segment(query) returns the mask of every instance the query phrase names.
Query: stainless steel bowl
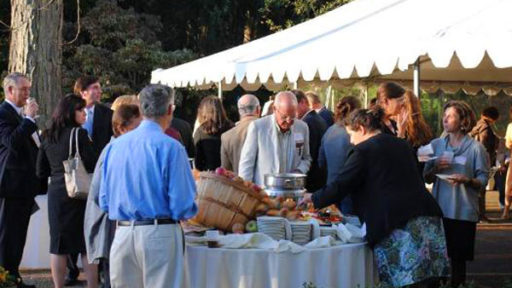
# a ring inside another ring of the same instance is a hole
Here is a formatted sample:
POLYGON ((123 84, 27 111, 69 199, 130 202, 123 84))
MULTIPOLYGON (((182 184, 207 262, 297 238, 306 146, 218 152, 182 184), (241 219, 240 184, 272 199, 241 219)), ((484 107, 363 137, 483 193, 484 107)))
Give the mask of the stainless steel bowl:
POLYGON ((280 196, 281 196, 286 199, 291 198, 295 200, 295 201, 299 201, 304 195, 306 193, 306 189, 299 189, 295 190, 285 189, 278 190, 274 189, 265 189, 265 192, 270 196, 268 197, 274 198, 280 196))
POLYGON ((283 173, 281 174, 268 174, 264 175, 264 183, 266 188, 272 190, 299 190, 304 189, 306 180, 306 175, 298 173, 283 173))

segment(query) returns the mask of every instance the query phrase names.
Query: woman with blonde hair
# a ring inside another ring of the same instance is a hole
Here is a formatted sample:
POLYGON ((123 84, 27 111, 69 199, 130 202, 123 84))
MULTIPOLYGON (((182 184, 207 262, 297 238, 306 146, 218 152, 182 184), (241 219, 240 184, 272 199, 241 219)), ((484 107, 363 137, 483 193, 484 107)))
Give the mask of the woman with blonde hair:
POLYGON ((123 95, 118 97, 117 97, 112 104, 111 109, 111 110, 116 111, 119 106, 124 105, 131 104, 135 105, 140 106, 140 102, 136 95, 123 95))

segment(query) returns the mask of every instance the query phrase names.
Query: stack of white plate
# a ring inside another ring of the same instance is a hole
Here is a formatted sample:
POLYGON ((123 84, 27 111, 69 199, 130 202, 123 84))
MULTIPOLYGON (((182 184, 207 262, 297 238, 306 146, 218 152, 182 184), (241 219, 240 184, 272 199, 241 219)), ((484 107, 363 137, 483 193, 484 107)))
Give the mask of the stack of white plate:
POLYGON ((320 236, 322 237, 326 236, 330 236, 336 239, 337 233, 336 227, 330 226, 320 226, 320 236))
POLYGON ((258 233, 259 231, 269 236, 278 241, 282 239, 286 239, 286 229, 285 227, 286 219, 280 217, 262 216, 257 218, 258 233))
POLYGON ((311 240, 311 223, 307 222, 301 222, 297 221, 299 222, 292 222, 290 223, 292 235, 291 237, 291 241, 295 243, 300 245, 304 245, 310 242, 311 240))

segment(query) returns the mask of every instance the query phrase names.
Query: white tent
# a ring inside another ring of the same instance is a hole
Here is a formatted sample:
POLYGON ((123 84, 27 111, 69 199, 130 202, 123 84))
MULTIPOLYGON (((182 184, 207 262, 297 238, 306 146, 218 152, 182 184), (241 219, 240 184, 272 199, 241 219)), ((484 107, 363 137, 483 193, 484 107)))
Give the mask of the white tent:
POLYGON ((263 85, 270 89, 277 89, 284 84, 292 83, 300 85, 304 82, 328 83, 334 85, 352 85, 356 82, 377 82, 385 80, 394 80, 408 86, 412 83, 415 68, 420 74, 421 88, 430 91, 440 88, 451 91, 462 89, 470 95, 482 90, 491 95, 502 90, 512 96, 512 0, 357 0, 318 17, 272 35, 172 68, 155 70, 152 74, 152 83, 162 83, 175 87, 188 87, 208 88, 215 85, 227 90, 239 85, 248 90, 254 90, 263 85))

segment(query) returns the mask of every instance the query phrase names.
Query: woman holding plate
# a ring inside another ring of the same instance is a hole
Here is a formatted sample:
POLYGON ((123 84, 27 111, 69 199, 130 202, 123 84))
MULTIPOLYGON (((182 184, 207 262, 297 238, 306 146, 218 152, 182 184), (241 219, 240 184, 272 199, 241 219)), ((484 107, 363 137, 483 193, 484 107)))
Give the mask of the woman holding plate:
POLYGON ((468 134, 476 123, 474 113, 468 104, 462 101, 450 101, 444 107, 443 123, 445 135, 432 141, 431 143, 436 159, 426 163, 424 171, 424 178, 427 183, 434 183, 432 193, 442 209, 444 216, 443 220, 447 241, 448 255, 451 261, 451 281, 452 287, 456 287, 465 282, 466 274, 466 261, 473 261, 476 225, 479 219, 478 197, 480 189, 485 189, 488 180, 489 166, 489 157, 484 147, 478 142, 471 138, 468 134))

